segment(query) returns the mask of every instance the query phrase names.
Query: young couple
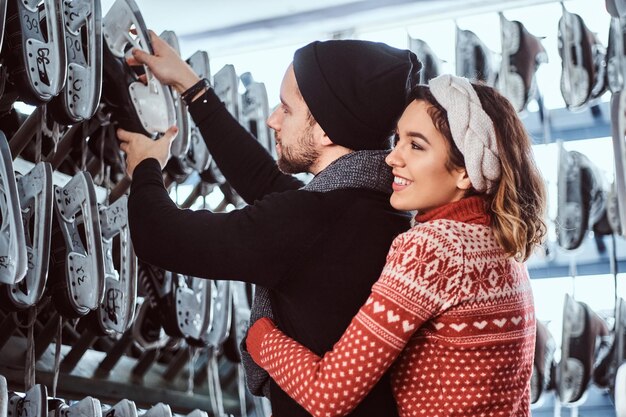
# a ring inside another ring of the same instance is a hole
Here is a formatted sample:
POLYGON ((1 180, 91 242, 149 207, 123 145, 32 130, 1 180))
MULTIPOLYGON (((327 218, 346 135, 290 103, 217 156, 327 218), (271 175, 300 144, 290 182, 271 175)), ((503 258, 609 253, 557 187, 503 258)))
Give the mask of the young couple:
MULTIPOLYGON (((274 416, 298 415, 427 416, 529 416, 529 386, 534 352, 535 322, 532 294, 524 262, 544 236, 545 189, 533 159, 529 138, 512 105, 495 90, 452 75, 441 75, 425 85, 414 86, 419 65, 412 53, 366 41, 332 41, 311 43, 297 51, 281 85, 281 105, 267 120, 276 133, 279 166, 284 173, 311 172, 317 176, 305 187, 290 183, 260 154, 208 88, 199 92, 189 107, 220 167, 251 205, 227 215, 178 210, 168 198, 160 177, 175 130, 156 141, 134 133, 118 131, 133 183, 129 205, 131 233, 138 256, 158 266, 198 276, 249 281, 269 288, 268 298, 277 326, 268 317, 254 321, 245 343, 253 360, 269 372, 274 416), (380 199, 381 193, 397 211, 417 211, 412 229, 380 199), (256 195, 236 170, 242 159, 253 172, 256 195), (382 152, 389 131, 395 130, 392 152, 382 152)), ((199 78, 157 38, 153 36, 154 56, 135 51, 132 64, 147 64, 162 81, 182 92, 195 85, 199 78)))

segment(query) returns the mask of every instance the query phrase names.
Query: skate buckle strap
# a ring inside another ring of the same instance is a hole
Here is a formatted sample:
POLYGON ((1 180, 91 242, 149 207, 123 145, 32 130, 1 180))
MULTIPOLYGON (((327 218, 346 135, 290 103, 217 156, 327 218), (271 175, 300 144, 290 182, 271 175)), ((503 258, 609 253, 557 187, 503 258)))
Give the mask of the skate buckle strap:
POLYGON ((547 62, 548 58, 545 50, 541 44, 539 39, 528 32, 521 22, 507 20, 501 12, 500 14, 502 57, 498 79, 498 88, 503 95, 509 99, 518 113, 524 110, 529 100, 534 94, 536 88, 535 73, 539 64, 547 62))
MULTIPOLYGON (((21 44, 23 72, 20 77, 20 97, 30 104, 37 105, 45 103, 49 101, 60 92, 66 82, 66 65, 65 38, 63 32, 63 13, 61 9, 62 2, 55 0, 44 0, 42 4, 43 8, 41 11, 38 0, 18 0, 16 12, 21 35, 21 44), (45 26, 46 34, 42 33, 45 26)), ((21 64, 19 70, 20 74, 22 70, 21 64)))
POLYGON ((203 340, 207 346, 211 347, 216 350, 226 341, 229 335, 232 316, 232 305, 231 301, 232 285, 231 281, 214 281, 216 286, 215 297, 212 304, 214 305, 213 312, 212 324, 208 332, 202 335, 203 340))
POLYGON ((127 399, 123 399, 111 407, 105 408, 103 407, 102 413, 102 417, 138 417, 137 409, 135 403, 127 399))
POLYGON ((422 68, 419 73, 420 79, 419 84, 427 84, 429 80, 436 77, 441 74, 441 60, 436 55, 430 46, 424 41, 420 39, 413 38, 409 36, 409 49, 414 52, 422 64, 422 68))
POLYGON ((241 118, 240 122, 257 140, 270 154, 275 160, 277 156, 275 146, 270 130, 266 123, 269 116, 269 106, 265 84, 254 81, 252 76, 248 71, 239 77, 247 90, 241 95, 241 118))
POLYGON ((0 232, 0 283, 13 284, 20 282, 26 275, 28 267, 28 256, 26 246, 26 241, 21 214, 19 197, 10 149, 4 133, 0 130, 0 195, 4 198, 0 198, 0 213, 1 217, 0 232))
MULTIPOLYGON (((132 77, 133 81, 124 86, 116 85, 120 93, 131 102, 141 126, 147 134, 151 135, 165 132, 168 128, 176 123, 176 113, 171 92, 169 88, 158 81, 148 67, 143 65, 148 83, 143 84, 136 76, 132 77)), ((116 59, 118 69, 125 72, 131 71, 125 61, 126 52, 129 44, 148 53, 153 53, 148 32, 140 12, 134 0, 116 0, 103 19, 103 33, 108 52, 112 59, 116 59), (136 35, 130 33, 131 28, 136 28, 136 35)), ((111 81, 119 84, 120 74, 109 74, 111 81)), ((121 108, 120 112, 133 111, 129 108, 121 108)), ((130 104, 124 102, 115 104, 125 106, 130 104)), ((105 62, 105 65, 114 64, 105 62)), ((127 113, 124 117, 128 118, 127 113)))
POLYGON ((100 206, 99 211, 104 257, 105 285, 104 296, 98 312, 99 322, 102 330, 107 334, 117 333, 121 334, 129 328, 134 317, 137 289, 137 260, 132 245, 128 223, 128 216, 127 212, 128 196, 123 196, 109 206, 100 206), (119 271, 116 270, 113 258, 113 253, 119 253, 119 271), (118 243, 119 251, 115 250, 114 243, 118 243))
POLYGON ((52 220, 53 200, 52 168, 49 163, 41 162, 34 166, 32 170, 18 179, 18 189, 28 257, 28 268, 26 276, 21 282, 6 288, 9 299, 17 309, 24 309, 35 305, 41 298, 45 289, 48 272, 52 220), (31 237, 31 225, 34 232, 31 237))
POLYGON ((194 277, 185 277, 179 275, 175 281, 175 299, 177 322, 177 326, 182 336, 188 339, 193 345, 203 345, 202 336, 208 332, 212 324, 213 294, 215 287, 212 281, 194 277))
POLYGON ((74 0, 63 2, 63 9, 65 17, 64 34, 66 40, 65 44, 67 59, 67 81, 65 87, 50 103, 50 109, 56 120, 63 124, 73 124, 92 117, 96 111, 99 103, 102 89, 102 17, 100 0, 74 0), (82 40, 86 34, 86 43, 82 40))
MULTIPOLYGON (((198 172, 202 172, 208 169, 212 158, 204 141, 199 128, 190 117, 190 147, 186 158, 190 166, 198 172)), ((210 72, 209 57, 207 51, 196 51, 187 61, 196 74, 203 78, 210 79, 210 72)))
POLYGON ((92 179, 89 173, 82 171, 75 175, 63 188, 55 187, 55 211, 66 246, 65 265, 65 273, 67 288, 65 293, 66 299, 74 313, 83 316, 99 307, 104 289, 104 256, 101 231, 95 191, 92 179), (79 223, 83 224, 86 248, 83 244, 79 231, 79 223))
POLYGON ((455 50, 456 60, 456 74, 474 81, 482 81, 489 85, 493 86, 495 79, 495 72, 492 66, 492 53, 478 37, 472 32, 468 30, 463 30, 457 27, 456 32, 456 46, 455 50))
POLYGON ((15 416, 42 417, 48 417, 47 391, 46 386, 40 384, 36 384, 25 393, 23 397, 13 392, 9 393, 8 411, 8 415, 15 416))
POLYGON ((587 28, 579 15, 568 12, 563 5, 563 14, 559 21, 558 35, 559 39, 559 53, 562 59, 561 92, 568 108, 573 109, 580 109, 591 100, 600 96, 605 90, 606 50, 591 31, 587 28))

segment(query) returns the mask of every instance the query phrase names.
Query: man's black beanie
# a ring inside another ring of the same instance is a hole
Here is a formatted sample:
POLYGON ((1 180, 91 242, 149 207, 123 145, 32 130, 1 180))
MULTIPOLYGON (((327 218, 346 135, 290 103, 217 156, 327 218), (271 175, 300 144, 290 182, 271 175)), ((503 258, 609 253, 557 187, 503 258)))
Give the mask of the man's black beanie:
POLYGON ((297 50, 294 55, 293 63, 296 80, 301 93, 314 118, 333 142, 353 150, 370 150, 387 149, 390 145, 388 139, 407 104, 407 98, 410 91, 419 81, 419 72, 421 65, 415 54, 408 50, 402 50, 380 43, 357 40, 331 40, 322 42, 315 41, 297 50))

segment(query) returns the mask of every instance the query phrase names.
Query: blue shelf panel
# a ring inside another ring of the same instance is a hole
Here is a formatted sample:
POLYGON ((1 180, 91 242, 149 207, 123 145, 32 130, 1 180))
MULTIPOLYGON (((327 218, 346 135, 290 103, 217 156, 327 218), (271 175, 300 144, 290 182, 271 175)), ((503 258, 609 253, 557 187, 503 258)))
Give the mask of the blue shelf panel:
MULTIPOLYGON (((578 249, 570 251, 567 251, 556 246, 551 247, 552 256, 546 260, 534 255, 528 260, 527 265, 531 279, 559 277, 570 276, 572 262, 575 267, 576 276, 611 274, 612 241, 612 236, 604 236, 600 237, 600 244, 604 246, 605 250, 601 253, 596 242, 589 234, 578 249)), ((622 237, 616 236, 617 272, 626 272, 626 240, 622 237)))
POLYGON ((539 112, 527 112, 521 115, 524 124, 534 144, 552 143, 558 140, 566 141, 598 138, 611 136, 610 107, 608 102, 600 102, 595 107, 575 112, 564 108, 549 110, 549 127, 546 141, 545 127, 541 121, 539 112))

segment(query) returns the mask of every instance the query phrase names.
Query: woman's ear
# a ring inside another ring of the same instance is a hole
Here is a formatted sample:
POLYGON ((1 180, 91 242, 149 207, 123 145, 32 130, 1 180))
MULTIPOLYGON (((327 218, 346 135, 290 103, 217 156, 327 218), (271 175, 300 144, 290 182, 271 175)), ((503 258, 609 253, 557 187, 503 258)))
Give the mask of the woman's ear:
POLYGON ((465 169, 461 169, 457 171, 458 173, 456 186, 460 189, 465 191, 469 190, 472 186, 472 185, 466 170, 465 169))

